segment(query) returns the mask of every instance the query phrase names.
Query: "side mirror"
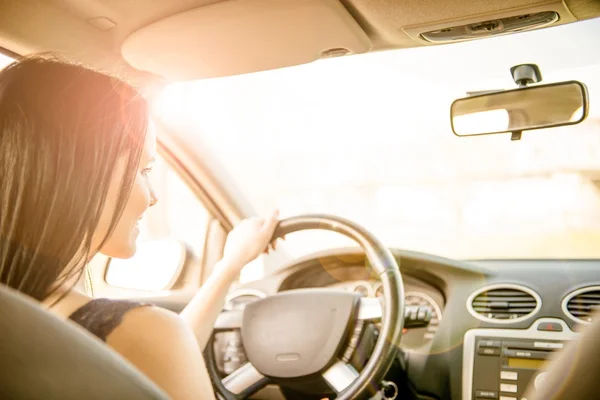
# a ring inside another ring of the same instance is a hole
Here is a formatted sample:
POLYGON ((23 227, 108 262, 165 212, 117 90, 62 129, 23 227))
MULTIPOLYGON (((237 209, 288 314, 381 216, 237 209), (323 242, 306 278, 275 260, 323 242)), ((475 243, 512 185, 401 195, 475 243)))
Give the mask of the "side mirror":
POLYGON ((188 248, 181 242, 171 238, 139 242, 136 254, 128 259, 111 259, 107 267, 105 277, 106 283, 112 286, 134 290, 153 291, 168 290, 175 284, 181 273, 188 258, 188 248))
POLYGON ((588 114, 588 92, 584 84, 576 81, 568 81, 552 84, 527 87, 511 90, 488 93, 465 98, 454 101, 451 107, 451 123, 454 134, 458 136, 469 136, 513 132, 571 125, 575 125, 585 120, 588 114))

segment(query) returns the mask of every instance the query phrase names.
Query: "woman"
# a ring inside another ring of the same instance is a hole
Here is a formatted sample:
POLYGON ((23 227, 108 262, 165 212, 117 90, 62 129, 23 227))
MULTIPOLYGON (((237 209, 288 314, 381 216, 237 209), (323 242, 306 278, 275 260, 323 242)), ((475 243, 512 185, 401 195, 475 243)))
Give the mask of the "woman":
POLYGON ((49 57, 36 56, 15 62, 0 72, 0 282, 35 298, 61 317, 75 321, 103 340, 137 367, 174 399, 213 399, 214 395, 201 352, 206 344, 229 287, 243 266, 267 249, 278 219, 276 211, 266 218, 254 218, 242 222, 229 234, 222 259, 209 279, 180 315, 158 308, 135 303, 90 298, 71 289, 90 260, 98 251, 110 257, 127 258, 135 253, 139 219, 157 200, 148 180, 156 150, 155 132, 149 120, 147 103, 134 88, 116 78, 49 57))

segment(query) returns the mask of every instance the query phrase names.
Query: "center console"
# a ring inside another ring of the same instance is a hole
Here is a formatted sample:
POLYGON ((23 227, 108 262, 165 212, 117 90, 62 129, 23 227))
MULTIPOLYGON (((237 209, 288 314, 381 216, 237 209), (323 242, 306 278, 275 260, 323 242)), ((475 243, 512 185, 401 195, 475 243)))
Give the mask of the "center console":
POLYGON ((474 329, 467 331, 464 338, 463 369, 463 400, 525 400, 524 396, 527 389, 534 390, 544 385, 545 371, 545 366, 553 352, 561 350, 569 340, 576 338, 578 334, 572 331, 563 320, 551 318, 541 318, 534 322, 529 329, 474 329))

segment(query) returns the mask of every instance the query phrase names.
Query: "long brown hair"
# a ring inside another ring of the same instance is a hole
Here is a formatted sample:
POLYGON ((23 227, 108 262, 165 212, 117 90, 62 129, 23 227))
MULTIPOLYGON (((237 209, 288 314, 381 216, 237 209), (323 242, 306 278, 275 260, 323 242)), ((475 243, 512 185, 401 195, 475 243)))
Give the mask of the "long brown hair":
POLYGON ((99 248, 92 249, 92 238, 102 212, 111 179, 120 179, 122 183, 117 205, 109 231, 103 241, 112 233, 123 211, 134 181, 145 137, 149 117, 147 103, 135 88, 118 79, 48 55, 23 58, 13 63, 0 72, 0 282, 39 300, 45 299, 66 281, 81 274, 87 262, 99 248), (123 157, 126 165, 122 176, 115 176, 114 166, 123 157))

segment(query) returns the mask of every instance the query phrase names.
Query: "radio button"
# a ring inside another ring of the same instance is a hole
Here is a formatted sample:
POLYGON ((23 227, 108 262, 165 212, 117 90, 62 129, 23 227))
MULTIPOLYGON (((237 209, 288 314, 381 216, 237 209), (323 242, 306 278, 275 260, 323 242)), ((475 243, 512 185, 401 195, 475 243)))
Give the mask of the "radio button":
POLYGON ((475 397, 478 399, 497 399, 498 397, 498 393, 495 391, 477 390, 475 394, 475 397))
POLYGON ((478 355, 493 356, 499 356, 500 354, 500 349, 498 348, 480 348, 482 347, 478 348, 478 355))
POLYGON ((501 391, 504 392, 512 393, 516 393, 518 389, 517 385, 513 384, 507 384, 501 383, 500 388, 501 391))
POLYGON ((561 349, 565 346, 564 345, 563 343, 547 342, 534 342, 534 346, 535 348, 552 349, 561 349))
POLYGON ((518 373, 515 371, 501 371, 501 379, 504 380, 518 380, 518 373))
POLYGON ((517 350, 504 350, 503 355, 509 357, 523 358, 532 359, 537 359, 544 360, 549 358, 550 352, 548 351, 539 351, 517 350))
POLYGON ((501 342, 500 341, 492 340, 481 340, 478 342, 479 346, 479 347, 494 348, 500 348, 501 344, 501 342))

